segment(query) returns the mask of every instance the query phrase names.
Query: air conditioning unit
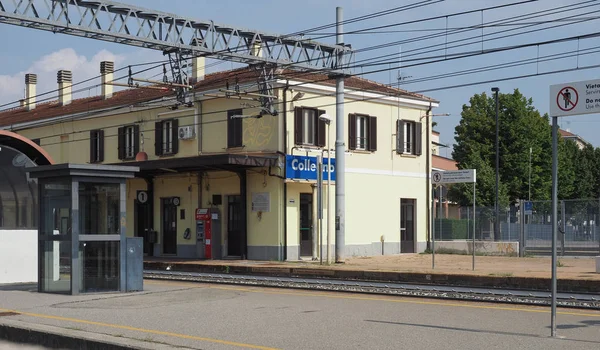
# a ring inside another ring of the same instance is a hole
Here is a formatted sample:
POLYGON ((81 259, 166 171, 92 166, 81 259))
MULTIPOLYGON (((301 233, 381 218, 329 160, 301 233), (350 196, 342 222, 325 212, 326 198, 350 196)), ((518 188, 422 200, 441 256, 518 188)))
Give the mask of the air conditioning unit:
POLYGON ((195 138, 195 131, 193 126, 182 126, 184 127, 179 127, 178 131, 179 139, 182 140, 186 140, 195 138))

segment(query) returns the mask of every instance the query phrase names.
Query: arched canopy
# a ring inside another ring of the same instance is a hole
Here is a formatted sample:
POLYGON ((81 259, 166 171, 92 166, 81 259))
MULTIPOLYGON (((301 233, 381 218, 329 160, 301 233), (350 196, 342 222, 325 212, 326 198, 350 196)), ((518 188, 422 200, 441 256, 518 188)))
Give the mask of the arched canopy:
POLYGON ((40 146, 23 136, 6 131, 0 129, 0 229, 32 229, 37 227, 38 203, 37 179, 31 179, 26 171, 28 167, 53 164, 53 160, 40 146))

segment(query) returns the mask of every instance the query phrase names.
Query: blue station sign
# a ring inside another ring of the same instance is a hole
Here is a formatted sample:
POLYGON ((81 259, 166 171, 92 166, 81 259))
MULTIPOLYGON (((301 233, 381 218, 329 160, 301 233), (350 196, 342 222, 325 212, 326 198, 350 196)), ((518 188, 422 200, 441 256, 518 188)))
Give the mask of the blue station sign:
MULTIPOLYGON (((288 179, 305 180, 317 180, 317 170, 318 166, 316 157, 308 156, 286 155, 286 176, 288 179)), ((335 181, 336 177, 336 173, 335 169, 336 165, 335 158, 331 158, 331 163, 329 166, 329 158, 323 158, 323 181, 327 181, 328 173, 327 175, 328 169, 331 169, 331 180, 335 181)))

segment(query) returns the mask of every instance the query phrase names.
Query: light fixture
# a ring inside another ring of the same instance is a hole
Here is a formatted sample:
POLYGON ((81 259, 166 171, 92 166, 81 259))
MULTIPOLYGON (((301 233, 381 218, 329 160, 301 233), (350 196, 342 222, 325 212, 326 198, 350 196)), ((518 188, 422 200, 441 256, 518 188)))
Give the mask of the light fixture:
POLYGON ((319 119, 324 121, 326 124, 330 124, 333 119, 332 117, 327 114, 321 114, 319 117, 319 119))
POLYGON ((293 102, 297 101, 303 97, 306 94, 302 92, 298 92, 293 96, 291 101, 293 102))

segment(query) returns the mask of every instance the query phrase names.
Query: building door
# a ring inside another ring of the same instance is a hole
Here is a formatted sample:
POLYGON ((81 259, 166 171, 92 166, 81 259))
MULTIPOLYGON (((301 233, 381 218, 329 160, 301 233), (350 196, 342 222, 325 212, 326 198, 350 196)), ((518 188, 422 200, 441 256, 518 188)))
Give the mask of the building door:
POLYGON ((137 199, 135 202, 135 221, 136 219, 135 228, 135 237, 143 237, 143 252, 145 256, 152 256, 150 238, 150 228, 151 230, 149 219, 149 207, 148 203, 140 203, 137 199))
POLYGON ((161 198, 162 218, 162 238, 163 254, 168 255, 177 255, 177 207, 173 203, 172 198, 161 198))
POLYGON ((300 256, 312 256, 312 241, 313 219, 313 195, 310 193, 300 193, 300 224, 299 222, 300 229, 299 236, 300 234, 300 256))
POLYGON ((242 199, 240 195, 227 195, 228 200, 227 221, 227 255, 231 257, 241 257, 242 253, 242 224, 243 226, 242 217, 242 199))
POLYGON ((401 199, 401 221, 400 225, 401 235, 400 239, 401 241, 401 253, 415 253, 415 199, 401 199))

